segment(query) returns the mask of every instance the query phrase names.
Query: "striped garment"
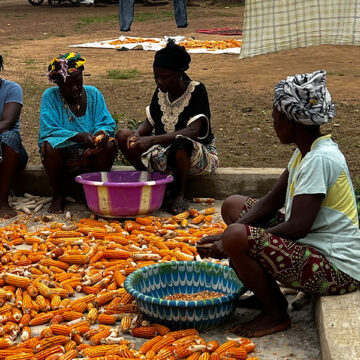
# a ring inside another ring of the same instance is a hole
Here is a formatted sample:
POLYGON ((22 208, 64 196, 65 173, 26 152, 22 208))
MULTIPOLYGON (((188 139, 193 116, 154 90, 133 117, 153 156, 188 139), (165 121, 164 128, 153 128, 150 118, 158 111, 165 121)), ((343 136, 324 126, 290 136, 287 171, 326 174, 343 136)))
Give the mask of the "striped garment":
POLYGON ((292 0, 247 0, 245 7, 242 48, 240 58, 250 57, 262 54, 309 46, 324 44, 347 45, 360 45, 360 0, 333 1, 325 0, 308 0, 304 1, 292 0))

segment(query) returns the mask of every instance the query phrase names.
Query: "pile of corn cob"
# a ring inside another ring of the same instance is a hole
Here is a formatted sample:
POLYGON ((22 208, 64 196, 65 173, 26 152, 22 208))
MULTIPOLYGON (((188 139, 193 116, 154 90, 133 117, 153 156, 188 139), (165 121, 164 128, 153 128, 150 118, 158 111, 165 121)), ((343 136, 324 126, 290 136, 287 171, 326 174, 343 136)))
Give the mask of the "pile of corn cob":
POLYGON ((80 358, 103 360, 123 360, 127 357, 152 360, 175 360, 184 359, 197 360, 240 359, 248 359, 247 354, 255 346, 242 338, 229 341, 217 348, 218 344, 207 343, 200 337, 195 329, 173 332, 159 324, 153 324, 142 318, 132 296, 127 293, 123 287, 126 276, 139 268, 162 261, 199 259, 194 245, 197 240, 203 236, 221 233, 226 226, 223 222, 213 222, 214 207, 199 212, 194 209, 170 218, 141 217, 123 222, 87 219, 81 219, 70 227, 60 223, 52 222, 31 231, 23 224, 10 224, 0 230, 0 360, 31 359, 65 360, 80 358), (136 337, 152 338, 137 351, 133 349, 133 344, 122 336, 128 333, 136 337), (40 334, 31 334, 33 327, 39 325, 44 327, 40 334))

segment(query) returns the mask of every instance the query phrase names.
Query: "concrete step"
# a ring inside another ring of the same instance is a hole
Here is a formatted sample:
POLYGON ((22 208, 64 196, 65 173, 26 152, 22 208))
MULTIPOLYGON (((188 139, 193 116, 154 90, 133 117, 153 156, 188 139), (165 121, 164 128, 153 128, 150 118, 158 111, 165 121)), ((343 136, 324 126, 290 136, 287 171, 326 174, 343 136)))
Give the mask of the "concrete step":
MULTIPOLYGON (((214 174, 205 176, 194 176, 189 178, 187 186, 186 197, 190 199, 194 197, 209 197, 217 199, 223 199, 232 194, 241 194, 256 197, 260 197, 266 194, 272 187, 284 169, 272 168, 218 168, 214 174)), ((28 165, 26 169, 17 175, 13 190, 17 195, 26 192, 36 195, 42 195, 46 196, 51 195, 51 188, 43 166, 39 165, 28 165)), ((132 166, 114 166, 112 171, 129 170, 133 170, 132 166)), ((75 191, 79 191, 78 186, 75 191)))

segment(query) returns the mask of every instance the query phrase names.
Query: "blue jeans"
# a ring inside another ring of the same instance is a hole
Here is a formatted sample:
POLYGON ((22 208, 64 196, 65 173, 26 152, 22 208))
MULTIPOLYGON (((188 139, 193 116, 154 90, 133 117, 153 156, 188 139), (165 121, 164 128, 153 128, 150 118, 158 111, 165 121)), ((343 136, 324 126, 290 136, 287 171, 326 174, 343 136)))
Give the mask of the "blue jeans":
POLYGON ((130 31, 131 26, 134 16, 134 6, 135 0, 119 0, 119 17, 120 31, 130 31))
POLYGON ((178 28, 183 27, 187 27, 188 24, 187 19, 187 7, 186 9, 187 4, 187 0, 173 0, 174 8, 174 12, 176 23, 178 28))
MULTIPOLYGON (((120 31, 130 31, 131 26, 134 16, 134 6, 135 0, 119 0, 119 17, 120 31)), ((174 6, 174 13, 177 27, 187 27, 188 23, 187 22, 187 13, 186 8, 187 0, 173 0, 174 6)))

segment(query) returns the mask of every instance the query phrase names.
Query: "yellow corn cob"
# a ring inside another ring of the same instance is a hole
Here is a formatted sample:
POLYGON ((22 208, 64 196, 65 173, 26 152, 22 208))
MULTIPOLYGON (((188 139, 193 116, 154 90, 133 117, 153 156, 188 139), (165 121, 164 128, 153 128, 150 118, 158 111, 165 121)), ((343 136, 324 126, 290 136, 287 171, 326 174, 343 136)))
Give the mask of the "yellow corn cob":
POLYGON ((203 221, 205 217, 205 215, 201 214, 198 215, 191 220, 191 223, 196 225, 203 221))
POLYGON ((92 360, 123 360, 126 358, 121 358, 120 356, 116 355, 109 355, 107 356, 94 357, 90 359, 92 360))
POLYGON ((145 327, 138 327, 131 330, 132 337, 133 336, 143 338, 152 338, 156 336, 157 334, 156 328, 149 326, 145 327))
POLYGON ((94 294, 91 294, 87 295, 75 300, 71 303, 71 307, 79 303, 84 303, 86 304, 92 302, 96 299, 96 296, 94 294))
POLYGON ((50 327, 54 335, 62 335, 69 336, 72 334, 73 330, 72 328, 66 325, 56 324, 52 324, 50 327))
POLYGON ((69 308, 71 303, 71 299, 67 298, 64 298, 61 302, 59 308, 60 309, 62 309, 69 308))
POLYGON ((210 353, 216 350, 219 346, 219 345, 218 341, 214 340, 211 340, 207 342, 207 349, 210 353))
POLYGON ((124 316, 121 320, 121 332, 125 334, 128 333, 129 333, 132 322, 132 318, 129 316, 124 316))
POLYGON ((90 338, 90 344, 93 345, 97 345, 99 344, 101 339, 108 337, 111 333, 111 330, 109 329, 105 329, 97 333, 90 338))
POLYGON ((25 288, 25 289, 30 285, 31 281, 29 278, 12 274, 9 274, 7 273, 3 275, 3 280, 4 280, 6 284, 11 285, 16 287, 25 288))
POLYGON ((47 308, 47 304, 44 297, 42 295, 38 295, 36 298, 36 303, 38 304, 39 308, 42 311, 44 311, 51 310, 47 308))
POLYGON ((85 303, 78 303, 74 305, 72 303, 70 307, 70 308, 75 311, 80 313, 84 313, 87 308, 87 304, 85 303))
POLYGON ((116 317, 112 315, 106 314, 99 314, 97 318, 98 323, 103 324, 111 324, 109 325, 115 324, 116 320, 116 317))
POLYGON ((19 353, 15 355, 6 356, 5 359, 6 360, 30 360, 34 356, 33 354, 23 353, 19 353))
POLYGON ((247 352, 244 348, 240 346, 241 347, 234 347, 229 349, 225 351, 225 356, 237 359, 238 360, 246 360, 247 358, 247 352))
POLYGON ((95 324, 95 323, 97 320, 98 314, 98 310, 95 308, 91 308, 86 317, 90 324, 95 324))
POLYGON ((118 287, 123 287, 125 279, 125 277, 119 270, 115 270, 113 274, 113 276, 118 287))
POLYGON ((77 357, 78 353, 78 351, 76 349, 72 349, 68 351, 64 354, 59 357, 59 360, 71 360, 77 357))
POLYGON ((211 223, 213 218, 212 215, 206 215, 203 220, 205 221, 203 222, 210 223, 211 223))
POLYGON ((89 262, 89 257, 86 255, 77 254, 75 255, 69 254, 65 254, 59 257, 60 262, 61 261, 70 264, 77 264, 81 265, 86 264, 89 262))
POLYGON ((41 331, 40 336, 43 338, 49 338, 53 336, 54 335, 52 331, 51 327, 46 327, 41 331))
POLYGON ((66 354, 72 350, 76 349, 77 345, 75 341, 71 340, 67 342, 64 347, 65 353, 66 354))
MULTIPOLYGON (((250 342, 245 343, 241 345, 245 350, 249 353, 253 352, 255 349, 255 344, 250 341, 250 342)), ((248 338, 247 340, 249 340, 248 338)))
POLYGON ((32 300, 29 294, 25 291, 23 294, 22 310, 24 314, 26 313, 30 313, 30 312, 32 308, 32 300))
POLYGON ((83 235, 82 233, 77 231, 72 231, 73 230, 69 231, 58 231, 54 232, 51 236, 52 239, 61 238, 71 238, 82 237, 83 235))
POLYGON ((39 291, 33 284, 31 285, 26 289, 28 293, 31 297, 35 298, 39 295, 39 291))
POLYGON ((175 337, 168 335, 172 333, 170 332, 161 339, 155 343, 151 349, 152 350, 156 353, 162 348, 166 346, 171 345, 174 341, 175 343, 175 337))
MULTIPOLYGON (((150 351, 155 344, 163 339, 162 336, 157 336, 147 341, 139 348, 139 352, 142 354, 145 354, 150 351)), ((156 355, 156 352, 155 353, 156 355)))
POLYGON ((61 301, 61 299, 59 295, 54 295, 51 300, 51 307, 54 311, 55 310, 59 309, 61 301))
POLYGON ((37 315, 29 322, 29 323, 30 326, 34 326, 44 324, 51 320, 53 316, 53 314, 49 313, 41 313, 37 315))
POLYGON ((38 284, 37 282, 37 286, 36 284, 38 290, 40 294, 46 298, 50 297, 51 295, 50 288, 44 284, 40 282, 38 284))
POLYGON ((189 356, 185 359, 187 360, 198 360, 201 354, 200 352, 195 352, 193 353, 189 356))
POLYGON ((22 316, 22 312, 18 308, 14 308, 11 310, 12 314, 12 321, 16 322, 17 323, 21 320, 22 316))
POLYGON ((192 350, 190 345, 188 344, 184 345, 177 346, 175 350, 174 349, 174 353, 176 357, 176 358, 181 359, 189 357, 192 353, 197 352, 192 350))
POLYGON ((62 315, 64 319, 64 320, 69 321, 75 320, 79 318, 83 317, 83 313, 79 312, 71 311, 65 311, 62 315))
POLYGON ((214 352, 212 352, 210 358, 212 360, 220 360, 220 355, 218 353, 214 352))
POLYGON ((223 353, 229 349, 233 347, 237 347, 238 345, 238 343, 237 342, 233 340, 229 340, 218 347, 214 352, 219 353, 217 354, 221 354, 223 353))
POLYGON ((173 251, 173 255, 175 256, 178 261, 191 261, 195 258, 194 257, 193 255, 188 255, 182 252, 178 251, 173 251))
POLYGON ((24 314, 21 319, 19 323, 19 325, 20 329, 21 329, 28 325, 28 324, 31 319, 31 318, 30 314, 26 313, 28 314, 24 314))
POLYGON ((31 338, 31 331, 30 327, 26 326, 23 329, 20 337, 21 341, 25 341, 31 338))
POLYGON ((90 263, 92 264, 97 262, 101 259, 103 258, 103 251, 99 250, 101 251, 96 252, 95 255, 90 258, 90 263))
POLYGON ((105 259, 126 259, 130 258, 131 254, 130 252, 123 250, 112 250, 108 249, 103 251, 103 255, 105 259))
POLYGON ((52 266, 59 268, 63 270, 67 270, 69 268, 69 264, 65 262, 51 259, 49 258, 43 258, 40 263, 45 266, 49 267, 52 266))
POLYGON ((206 351, 204 352, 200 355, 199 360, 210 360, 210 353, 206 351))
POLYGON ((168 348, 163 348, 157 353, 154 359, 159 360, 167 360, 173 356, 173 355, 172 351, 168 348))
POLYGON ((116 294, 112 291, 108 291, 104 293, 100 295, 99 294, 95 301, 95 302, 97 306, 102 306, 106 304, 107 304, 114 299, 115 295, 116 294))
POLYGON ((61 298, 65 298, 71 295, 71 293, 74 293, 74 289, 72 288, 66 288, 70 285, 65 285, 64 288, 57 287, 55 288, 50 288, 49 290, 50 294, 49 298, 50 297, 57 295, 61 297, 61 298))
MULTIPOLYGON (((105 345, 91 346, 81 350, 81 354, 85 357, 92 358, 96 357, 103 356, 107 353, 106 352, 114 348, 119 345, 113 344, 109 345, 105 345)), ((111 333, 111 329, 110 331, 109 335, 111 333)))
POLYGON ((150 350, 146 353, 145 358, 147 360, 153 360, 155 358, 156 354, 153 350, 150 350))
POLYGON ((74 333, 77 333, 81 335, 82 336, 88 331, 90 330, 90 325, 89 321, 85 320, 83 321, 81 321, 71 326, 71 330, 72 329, 74 333))
POLYGON ((40 340, 38 344, 36 345, 35 350, 38 352, 40 352, 48 348, 52 347, 56 345, 63 345, 70 339, 66 336, 62 335, 56 335, 54 336, 40 340))
POLYGON ((43 360, 48 359, 49 356, 56 354, 63 354, 64 352, 64 350, 62 346, 60 345, 56 345, 41 351, 34 355, 34 360, 43 360))

